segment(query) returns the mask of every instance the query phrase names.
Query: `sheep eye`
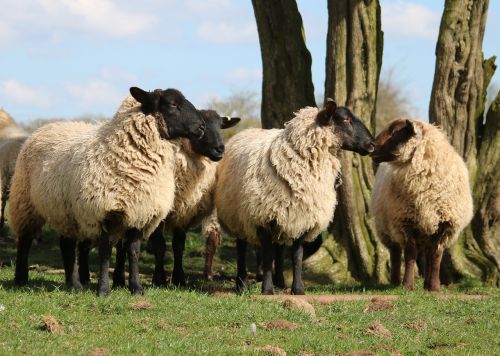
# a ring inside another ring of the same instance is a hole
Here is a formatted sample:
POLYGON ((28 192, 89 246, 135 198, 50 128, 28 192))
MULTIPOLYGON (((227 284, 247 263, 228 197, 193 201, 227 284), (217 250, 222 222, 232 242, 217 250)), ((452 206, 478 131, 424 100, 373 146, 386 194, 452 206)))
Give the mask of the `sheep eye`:
POLYGON ((168 103, 169 107, 178 109, 179 111, 179 106, 178 104, 173 102, 170 102, 168 103))

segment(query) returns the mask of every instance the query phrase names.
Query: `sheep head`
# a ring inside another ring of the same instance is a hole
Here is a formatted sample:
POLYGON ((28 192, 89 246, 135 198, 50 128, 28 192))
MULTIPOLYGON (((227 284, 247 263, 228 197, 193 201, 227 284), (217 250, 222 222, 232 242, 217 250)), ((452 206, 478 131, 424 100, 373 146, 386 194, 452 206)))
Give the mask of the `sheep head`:
POLYGON ((166 139, 171 139, 180 137, 195 138, 199 138, 203 136, 205 128, 205 123, 199 111, 184 96, 181 92, 175 89, 167 89, 165 90, 157 89, 152 92, 145 91, 136 87, 131 87, 130 92, 133 98, 141 104, 141 111, 146 115, 151 115, 158 119, 158 126, 161 136, 166 139))
POLYGON ((334 100, 328 98, 325 106, 318 114, 316 119, 318 124, 321 126, 331 126, 339 137, 342 143, 341 149, 357 152, 362 155, 366 155, 373 151, 374 147, 374 138, 368 129, 359 118, 354 115, 347 107, 338 107, 334 100))
POLYGON ((220 132, 221 129, 226 129, 235 126, 240 120, 240 118, 234 117, 221 117, 216 111, 210 110, 201 110, 200 112, 206 124, 206 128, 203 137, 190 140, 193 150, 199 154, 207 157, 214 161, 218 161, 222 158, 225 149, 223 139, 220 132))
POLYGON ((405 161, 409 159, 413 151, 408 143, 411 139, 418 139, 421 135, 422 130, 418 123, 414 121, 406 119, 396 119, 389 123, 377 136, 375 142, 375 149, 372 153, 371 156, 375 163, 379 163, 384 162, 405 161))

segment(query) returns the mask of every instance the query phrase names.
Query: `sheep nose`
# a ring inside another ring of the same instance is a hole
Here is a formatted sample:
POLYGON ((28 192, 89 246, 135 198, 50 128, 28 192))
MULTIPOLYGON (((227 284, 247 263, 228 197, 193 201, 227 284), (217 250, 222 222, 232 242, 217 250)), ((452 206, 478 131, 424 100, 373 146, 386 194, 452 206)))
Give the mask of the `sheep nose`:
POLYGON ((221 145, 217 147, 216 146, 215 151, 218 153, 222 155, 223 154, 225 150, 225 146, 223 145, 221 145))
POLYGON ((368 152, 370 152, 370 153, 374 151, 375 149, 375 142, 371 141, 368 146, 368 152))

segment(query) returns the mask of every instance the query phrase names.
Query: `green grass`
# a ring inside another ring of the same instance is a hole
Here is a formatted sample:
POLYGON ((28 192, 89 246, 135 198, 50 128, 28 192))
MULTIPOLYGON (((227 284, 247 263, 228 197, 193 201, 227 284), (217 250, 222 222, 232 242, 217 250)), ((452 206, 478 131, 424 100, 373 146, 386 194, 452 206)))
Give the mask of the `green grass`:
MULTIPOLYGON (((370 302, 339 302, 328 305, 315 304, 317 319, 313 320, 299 311, 285 309, 281 302, 251 299, 251 295, 259 292, 258 284, 252 285, 247 295, 210 295, 211 291, 232 291, 235 268, 234 245, 228 238, 219 250, 213 269, 219 274, 214 282, 205 282, 201 275, 203 264, 203 240, 196 234, 190 234, 187 241, 185 262, 189 288, 182 290, 171 287, 166 289, 146 288, 144 297, 132 297, 127 290, 115 290, 109 298, 97 298, 95 294, 95 276, 89 290, 78 293, 65 289, 57 236, 49 230, 45 230, 43 240, 32 248, 29 287, 18 289, 12 284, 15 255, 14 242, 4 229, 0 242, 0 305, 5 307, 0 313, 0 354, 88 354, 99 348, 108 350, 113 354, 258 354, 261 347, 271 345, 283 348, 290 356, 302 353, 329 354, 368 351, 378 354, 389 354, 399 352, 405 354, 500 354, 500 295, 498 289, 483 287, 476 282, 467 281, 445 289, 446 293, 487 294, 487 298, 479 300, 442 299, 422 291, 421 283, 415 292, 407 292, 400 288, 349 286, 324 286, 305 289, 307 293, 398 294, 399 298, 392 302, 394 307, 379 311, 364 311, 370 302), (297 325, 296 330, 267 330, 266 323, 280 319, 287 320, 297 325), (61 333, 51 333, 41 328, 44 316, 53 316, 61 326, 61 333), (386 338, 366 333, 367 328, 378 320, 392 335, 386 338), (139 300, 145 300, 152 304, 152 309, 136 310, 129 305, 139 300), (413 322, 426 326, 418 330, 411 327, 413 322), (250 325, 256 323, 257 331, 253 336, 250 325)), ((141 267, 144 285, 148 286, 152 268, 152 257, 144 253, 141 267)), ((92 270, 97 271, 95 251, 92 257, 92 270)), ((169 253, 167 270, 171 273, 171 255, 169 253)))

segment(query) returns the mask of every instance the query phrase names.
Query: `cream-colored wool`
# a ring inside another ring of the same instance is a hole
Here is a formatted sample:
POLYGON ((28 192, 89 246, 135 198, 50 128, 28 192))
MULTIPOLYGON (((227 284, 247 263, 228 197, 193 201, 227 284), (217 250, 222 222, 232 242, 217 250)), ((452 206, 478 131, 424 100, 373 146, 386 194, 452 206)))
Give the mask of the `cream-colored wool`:
POLYGON ((419 237, 427 238, 437 232, 439 223, 448 222, 451 226, 441 242, 448 246, 454 242, 462 230, 471 220, 473 211, 471 191, 467 169, 462 159, 449 143, 444 133, 438 127, 418 121, 411 120, 417 134, 405 143, 400 146, 398 158, 392 162, 381 164, 377 170, 371 204, 379 236, 387 246, 394 242, 404 247, 407 238, 405 231, 410 227, 417 230, 419 237))
POLYGON ((231 138, 226 146, 225 156, 218 164, 215 202, 220 222, 224 229, 241 239, 245 239, 254 244, 259 244, 256 232, 257 227, 276 224, 276 242, 290 244, 293 240, 306 233, 305 241, 312 240, 327 227, 333 216, 336 203, 335 181, 340 171, 340 161, 335 157, 341 144, 334 130, 334 126, 318 126, 316 119, 319 109, 308 107, 298 111, 284 129, 247 129, 231 138))
POLYGON ((15 122, 9 114, 0 107, 0 141, 10 138, 21 137, 27 137, 28 135, 24 130, 17 126, 15 122))
POLYGON ((103 220, 110 211, 124 212, 124 228, 135 228, 143 231, 144 236, 148 237, 170 210, 174 200, 174 184, 176 143, 162 139, 158 131, 156 119, 150 115, 145 116, 140 110, 140 104, 129 95, 124 101, 112 120, 98 124, 75 122, 58 122, 44 126, 33 133, 21 150, 12 183, 11 198, 11 222, 16 235, 37 231, 45 221, 61 234, 80 239, 95 239, 101 234, 103 220))
POLYGON ((215 188, 215 176, 217 163, 204 156, 200 155, 192 150, 191 145, 188 139, 180 139, 180 149, 176 155, 175 194, 174 205, 166 220, 166 228, 179 227, 188 228, 199 224, 204 217, 210 214, 213 209, 213 192, 215 188))

